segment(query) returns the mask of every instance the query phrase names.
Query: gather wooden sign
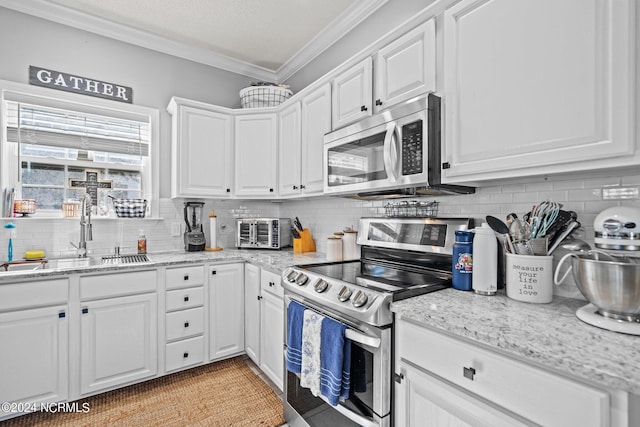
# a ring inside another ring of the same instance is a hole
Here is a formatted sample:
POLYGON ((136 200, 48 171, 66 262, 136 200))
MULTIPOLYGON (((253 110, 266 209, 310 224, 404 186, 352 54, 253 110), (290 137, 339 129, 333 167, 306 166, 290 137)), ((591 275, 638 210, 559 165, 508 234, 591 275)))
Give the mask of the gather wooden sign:
POLYGON ((34 66, 29 66, 29 84, 81 94, 128 103, 132 103, 133 90, 129 87, 88 78, 34 66))

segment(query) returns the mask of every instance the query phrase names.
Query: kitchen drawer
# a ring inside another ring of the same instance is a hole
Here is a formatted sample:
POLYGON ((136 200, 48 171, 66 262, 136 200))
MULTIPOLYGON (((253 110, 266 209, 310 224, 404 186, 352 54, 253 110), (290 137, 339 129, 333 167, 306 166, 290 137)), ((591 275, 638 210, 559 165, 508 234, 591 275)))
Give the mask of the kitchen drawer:
POLYGON ((204 304, 204 287, 200 286, 200 287, 189 288, 167 291, 166 294, 166 311, 168 312, 185 309, 203 306, 204 304))
POLYGON ((166 353, 165 366, 167 372, 195 365, 200 364, 204 361, 204 338, 202 336, 183 340, 172 343, 166 344, 166 353))
POLYGON ((198 286, 204 284, 204 266, 195 266, 172 268, 166 270, 166 289, 172 289, 198 286))
POLYGON ((261 290, 269 292, 275 295, 280 298, 284 298, 284 290, 281 283, 281 275, 277 274, 267 271, 263 269, 260 276, 261 284, 261 290))
POLYGON ((6 311, 32 307, 44 306, 62 304, 67 304, 69 292, 68 279, 57 279, 55 280, 44 280, 40 281, 5 284, 0 285, 0 311, 6 311))
POLYGON ((204 308, 200 307, 200 308, 189 309, 166 314, 166 337, 167 341, 185 338, 203 334, 204 330, 204 308))
POLYGON ((80 279, 80 296, 81 300, 90 300, 103 298, 138 294, 142 293, 155 292, 157 288, 157 276, 155 270, 148 270, 144 271, 137 271, 122 273, 117 273, 83 276, 80 279))
POLYGON ((419 367, 535 423, 550 427, 563 427, 567 426, 596 427, 609 426, 610 415, 609 410, 611 396, 606 392, 529 365, 437 332, 422 327, 402 320, 397 323, 396 342, 401 360, 410 362, 419 367), (472 376, 471 369, 475 370, 472 376))

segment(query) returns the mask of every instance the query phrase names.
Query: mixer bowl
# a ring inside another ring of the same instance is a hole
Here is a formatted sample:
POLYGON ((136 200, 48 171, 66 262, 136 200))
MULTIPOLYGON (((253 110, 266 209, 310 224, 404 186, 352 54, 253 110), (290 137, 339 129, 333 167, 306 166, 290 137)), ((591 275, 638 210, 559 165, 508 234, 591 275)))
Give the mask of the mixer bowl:
POLYGON ((605 261, 597 254, 587 253, 585 254, 572 254, 571 264, 573 277, 577 286, 586 299, 598 308, 599 313, 610 318, 632 321, 640 321, 640 263, 636 263, 628 258, 609 257, 605 261))

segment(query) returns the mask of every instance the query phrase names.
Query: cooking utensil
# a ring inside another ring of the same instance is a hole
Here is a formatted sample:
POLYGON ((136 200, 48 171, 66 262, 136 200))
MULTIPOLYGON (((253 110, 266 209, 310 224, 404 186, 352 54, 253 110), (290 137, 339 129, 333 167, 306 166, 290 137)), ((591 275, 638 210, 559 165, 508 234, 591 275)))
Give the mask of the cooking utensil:
POLYGON ((536 238, 545 236, 551 226, 557 218, 561 207, 558 203, 550 201, 543 201, 533 209, 531 219, 532 220, 531 237, 536 238))
POLYGON ((567 226, 565 230, 560 233, 554 240, 552 244, 547 253, 550 256, 555 250, 576 228, 580 227, 580 223, 574 220, 572 220, 567 226))
POLYGON ((496 217, 487 214, 486 219, 487 223, 491 229, 502 236, 503 240, 503 245, 506 251, 510 253, 516 253, 512 242, 509 233, 509 227, 503 221, 496 217))
POLYGON ((558 284, 563 281, 570 270, 578 288, 588 301, 595 305, 602 316, 623 320, 640 322, 640 264, 622 262, 620 258, 596 250, 592 250, 586 253, 580 254, 570 253, 564 256, 559 262, 554 275, 554 282, 558 284), (564 274, 562 278, 558 278, 561 266, 569 258, 571 258, 571 269, 564 274))
POLYGON ((290 230, 291 228, 292 237, 295 238, 300 238, 300 235, 295 227, 291 227, 290 230))
POLYGON ((547 230, 545 235, 549 237, 550 241, 551 242, 555 241, 555 237, 557 233, 561 232, 566 226, 574 220, 572 212, 567 211, 559 210, 557 216, 557 217, 547 230))

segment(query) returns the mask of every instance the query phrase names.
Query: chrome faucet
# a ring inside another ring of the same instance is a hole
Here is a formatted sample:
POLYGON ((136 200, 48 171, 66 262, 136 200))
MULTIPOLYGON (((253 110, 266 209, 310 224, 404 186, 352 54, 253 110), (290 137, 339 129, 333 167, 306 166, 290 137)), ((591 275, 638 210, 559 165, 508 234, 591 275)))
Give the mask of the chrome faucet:
POLYGON ((80 231, 80 241, 78 245, 72 243, 70 244, 77 249, 78 257, 84 258, 87 257, 86 241, 92 241, 92 230, 91 217, 92 199, 91 195, 87 193, 84 197, 81 204, 80 231))

